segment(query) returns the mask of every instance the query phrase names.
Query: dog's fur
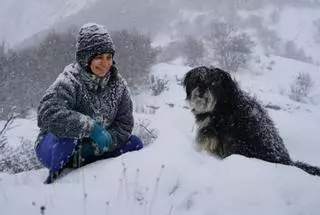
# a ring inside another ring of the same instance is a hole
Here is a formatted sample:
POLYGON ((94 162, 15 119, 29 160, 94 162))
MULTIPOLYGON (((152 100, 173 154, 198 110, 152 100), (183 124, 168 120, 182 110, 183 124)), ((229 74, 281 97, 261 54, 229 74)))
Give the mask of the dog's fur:
POLYGON ((266 111, 258 101, 250 96, 240 89, 236 81, 231 78, 230 74, 220 69, 201 66, 188 71, 185 76, 183 82, 186 92, 186 98, 195 116, 196 122, 198 126, 196 141, 200 149, 203 149, 221 158, 222 159, 233 154, 239 154, 248 157, 256 158, 270 162, 296 166, 313 175, 320 175, 320 169, 301 162, 293 162, 272 120, 266 111))

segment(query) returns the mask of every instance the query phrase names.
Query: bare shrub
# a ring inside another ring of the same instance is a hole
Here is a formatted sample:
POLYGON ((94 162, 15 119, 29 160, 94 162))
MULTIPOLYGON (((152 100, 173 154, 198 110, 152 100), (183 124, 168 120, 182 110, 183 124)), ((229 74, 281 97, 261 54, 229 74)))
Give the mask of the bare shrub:
POLYGON ((0 160, 0 172, 17 173, 26 171, 39 169, 43 167, 42 165, 38 160, 35 154, 34 145, 35 144, 31 141, 23 138, 21 138, 19 147, 15 149, 9 146, 5 147, 5 152, 0 160))
POLYGON ((169 62, 173 60, 177 59, 177 58, 182 56, 181 45, 181 41, 179 40, 177 41, 173 41, 171 42, 167 45, 162 48, 161 49, 157 57, 157 61, 160 62, 169 62))
POLYGON ((150 124, 150 120, 141 118, 139 118, 135 124, 135 125, 133 133, 140 137, 142 140, 144 145, 146 146, 154 142, 158 137, 158 130, 154 129, 156 128, 151 128, 150 124))
POLYGON ((148 82, 148 78, 151 70, 151 67, 156 61, 158 50, 151 46, 151 38, 148 36, 136 31, 131 31, 123 30, 121 31, 111 32, 114 43, 115 43, 116 49, 115 59, 120 72, 126 79, 128 83, 132 90, 137 90, 139 89, 148 82))
POLYGON ((150 82, 150 86, 152 93, 153 96, 157 96, 159 95, 166 90, 170 89, 168 87, 168 83, 169 81, 165 79, 158 77, 154 75, 151 75, 150 82))
POLYGON ((313 22, 313 24, 315 29, 314 38, 315 42, 320 44, 320 18, 316 20, 313 22))
POLYGON ((237 72, 239 68, 245 66, 247 62, 251 57, 251 51, 254 45, 254 43, 251 39, 249 35, 245 33, 240 33, 237 28, 229 24, 224 22, 214 21, 209 26, 210 31, 205 37, 209 43, 211 47, 210 47, 214 52, 213 60, 218 64, 218 66, 229 71, 237 72))
POLYGON ((279 47, 281 43, 281 39, 280 38, 275 31, 271 30, 270 30, 267 28, 262 27, 257 30, 257 35, 267 55, 273 53, 278 52, 279 47))
POLYGON ((294 100, 299 102, 303 102, 304 98, 306 98, 307 97, 309 92, 313 85, 314 84, 311 77, 309 73, 299 73, 294 82, 291 86, 291 93, 289 97, 294 100))
POLYGON ((10 126, 13 122, 15 118, 15 115, 11 115, 0 132, 0 172, 17 173, 41 168, 42 166, 36 157, 34 149, 34 143, 31 141, 24 138, 20 138, 19 148, 14 148, 8 144, 8 140, 5 134, 8 129, 10 129, 10 126))
POLYGON ((205 54, 205 50, 204 45, 201 41, 191 36, 187 36, 182 42, 182 53, 185 59, 185 64, 191 67, 199 66, 199 65, 203 63, 203 59, 205 54))
POLYGON ((308 63, 312 63, 313 61, 311 57, 307 55, 303 49, 302 48, 298 48, 294 41, 287 41, 284 46, 284 48, 282 56, 292 59, 308 63))

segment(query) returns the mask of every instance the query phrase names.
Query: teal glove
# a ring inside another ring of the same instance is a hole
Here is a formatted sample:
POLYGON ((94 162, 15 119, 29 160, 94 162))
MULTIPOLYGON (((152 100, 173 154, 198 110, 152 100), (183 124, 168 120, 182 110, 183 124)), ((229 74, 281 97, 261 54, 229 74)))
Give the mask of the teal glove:
POLYGON ((95 121, 94 127, 90 135, 90 138, 97 144, 100 151, 102 152, 106 152, 108 150, 110 143, 111 145, 112 140, 111 135, 102 127, 96 122, 95 121))

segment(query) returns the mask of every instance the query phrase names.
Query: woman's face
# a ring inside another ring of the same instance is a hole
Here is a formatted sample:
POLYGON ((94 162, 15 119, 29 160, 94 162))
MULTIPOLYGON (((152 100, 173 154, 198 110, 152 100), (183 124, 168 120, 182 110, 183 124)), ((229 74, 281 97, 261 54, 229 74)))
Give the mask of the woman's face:
POLYGON ((90 64, 90 68, 93 74, 94 74, 99 77, 104 77, 109 71, 112 65, 113 61, 112 55, 110 54, 100 54, 102 55, 98 55, 94 58, 92 60, 90 64))

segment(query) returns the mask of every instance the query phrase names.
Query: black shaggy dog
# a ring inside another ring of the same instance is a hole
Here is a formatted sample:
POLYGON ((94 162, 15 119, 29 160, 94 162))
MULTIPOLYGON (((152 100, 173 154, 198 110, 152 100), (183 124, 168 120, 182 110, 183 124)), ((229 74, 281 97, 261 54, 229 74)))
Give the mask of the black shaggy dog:
POLYGON ((311 166, 302 162, 296 161, 292 161, 280 135, 273 122, 264 108, 253 98, 240 89, 236 81, 231 78, 230 74, 220 69, 202 66, 190 70, 185 76, 183 82, 186 92, 186 98, 195 116, 198 127, 196 141, 199 147, 221 158, 234 154, 239 154, 251 158, 256 158, 270 162, 294 166, 302 169, 312 175, 320 175, 320 168, 311 166))

